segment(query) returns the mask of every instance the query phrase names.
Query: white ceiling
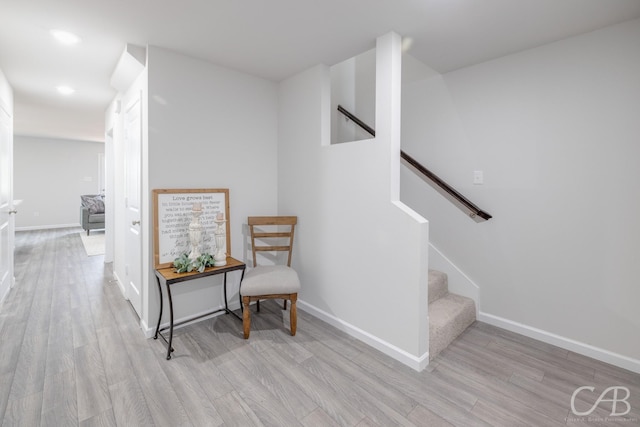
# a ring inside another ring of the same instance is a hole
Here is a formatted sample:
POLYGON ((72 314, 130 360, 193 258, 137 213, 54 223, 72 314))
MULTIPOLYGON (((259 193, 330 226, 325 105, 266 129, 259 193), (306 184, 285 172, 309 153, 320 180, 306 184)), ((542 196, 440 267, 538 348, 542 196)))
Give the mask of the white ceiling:
POLYGON ((317 63, 332 65, 373 47, 375 38, 392 30, 414 40, 410 53, 440 73, 449 71, 627 20, 640 18, 640 0, 268 0, 0 0, 0 67, 14 89, 14 130, 16 134, 97 141, 104 139, 104 110, 116 93, 109 84, 111 74, 126 43, 161 46, 278 82, 317 63), (81 37, 82 42, 74 46, 60 46, 48 33, 55 28, 71 31, 81 37), (59 96, 54 88, 62 83, 75 87, 76 93, 69 97, 59 96))

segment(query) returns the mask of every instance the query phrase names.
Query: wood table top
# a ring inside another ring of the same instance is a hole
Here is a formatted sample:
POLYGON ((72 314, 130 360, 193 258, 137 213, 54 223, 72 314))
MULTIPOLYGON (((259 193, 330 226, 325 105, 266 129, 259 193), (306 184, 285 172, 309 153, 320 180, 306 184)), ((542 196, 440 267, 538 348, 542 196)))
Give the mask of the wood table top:
POLYGON ((227 255, 226 261, 226 265, 217 267, 207 267, 202 273, 195 270, 191 272, 179 273, 176 272, 174 267, 168 267, 157 269, 155 271, 157 276, 162 278, 169 284, 205 277, 213 275, 225 273, 230 271, 241 270, 245 268, 247 264, 227 255))

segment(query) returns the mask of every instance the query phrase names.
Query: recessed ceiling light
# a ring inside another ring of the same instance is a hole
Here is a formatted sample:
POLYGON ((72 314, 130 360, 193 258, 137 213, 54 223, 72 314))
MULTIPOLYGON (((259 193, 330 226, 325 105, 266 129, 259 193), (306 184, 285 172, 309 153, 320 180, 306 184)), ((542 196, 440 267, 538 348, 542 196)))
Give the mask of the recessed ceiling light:
POLYGON ((62 85, 56 88, 59 93, 63 95, 70 95, 74 93, 75 91, 76 90, 68 86, 62 85))
POLYGON ((50 31, 53 37, 59 42, 66 45, 71 45, 76 44, 80 42, 80 38, 76 35, 68 31, 58 30, 55 29, 50 31))
POLYGON ((413 44, 413 40, 414 41, 412 37, 403 37, 402 40, 401 44, 402 52, 408 52, 413 44))

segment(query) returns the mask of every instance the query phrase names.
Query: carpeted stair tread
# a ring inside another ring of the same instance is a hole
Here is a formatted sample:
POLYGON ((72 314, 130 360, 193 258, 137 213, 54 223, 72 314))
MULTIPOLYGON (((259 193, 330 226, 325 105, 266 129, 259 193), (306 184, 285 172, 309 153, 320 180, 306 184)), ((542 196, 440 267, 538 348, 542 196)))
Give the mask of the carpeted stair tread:
POLYGON ((428 302, 429 304, 444 296, 448 293, 448 277, 446 273, 436 270, 429 270, 428 275, 428 302))
POLYGON ((475 307, 475 303, 472 299, 455 294, 448 293, 448 294, 440 298, 429 304, 429 318, 430 346, 429 355, 431 361, 458 336, 469 326, 475 321, 476 314, 475 307))

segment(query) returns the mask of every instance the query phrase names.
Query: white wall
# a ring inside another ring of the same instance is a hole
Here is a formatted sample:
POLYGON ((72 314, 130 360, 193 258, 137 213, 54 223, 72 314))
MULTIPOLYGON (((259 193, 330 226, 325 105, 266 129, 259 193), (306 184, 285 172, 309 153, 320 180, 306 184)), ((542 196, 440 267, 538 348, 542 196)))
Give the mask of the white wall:
POLYGON ((0 68, 0 105, 12 115, 13 115, 13 91, 2 70, 0 68))
POLYGON ((414 83, 404 93, 403 148, 495 217, 478 225, 406 169, 402 173, 402 200, 430 219, 431 242, 480 286, 480 319, 639 371, 640 367, 640 310, 636 307, 640 297, 640 223, 637 219, 639 210, 640 108, 640 21, 636 20, 414 83), (472 186, 473 170, 484 170, 485 185, 472 186))
MULTIPOLYGON (((149 142, 144 156, 148 173, 144 178, 146 204, 150 203, 150 190, 177 188, 228 188, 230 193, 231 256, 241 260, 246 260, 246 247, 243 232, 248 215, 277 214, 277 155, 278 151, 277 88, 275 83, 241 73, 151 45, 148 49, 148 120, 149 142)), ((222 304, 222 277, 215 277, 219 286, 213 286, 203 281, 174 287, 173 297, 177 319, 206 311, 222 304)), ((144 315, 147 325, 154 325, 157 318, 158 299, 153 267, 152 239, 148 239, 145 245, 146 277, 144 294, 147 295, 148 309, 144 315)), ((229 300, 237 306, 237 287, 240 277, 239 272, 229 273, 229 300)), ((150 236, 153 212, 148 205, 144 214, 147 222, 146 237, 150 236)))
POLYGON ((80 226, 80 194, 99 194, 99 156, 104 153, 104 143, 98 142, 43 138, 15 135, 14 140, 14 198, 24 200, 16 217, 16 229, 45 228, 71 226, 80 226))
POLYGON ((299 215, 299 223, 293 265, 300 273, 302 284, 299 307, 314 314, 417 369, 423 367, 428 358, 427 265, 428 223, 397 204, 399 172, 395 166, 399 163, 400 39, 395 33, 379 38, 377 51, 376 138, 344 144, 330 145, 330 79, 328 66, 317 66, 282 82, 279 89, 278 203, 280 213, 299 215))

